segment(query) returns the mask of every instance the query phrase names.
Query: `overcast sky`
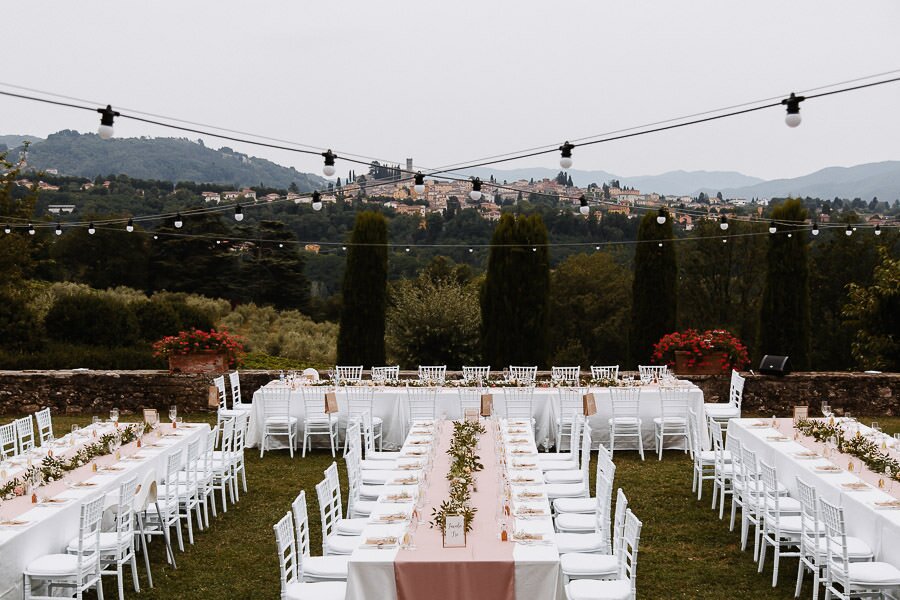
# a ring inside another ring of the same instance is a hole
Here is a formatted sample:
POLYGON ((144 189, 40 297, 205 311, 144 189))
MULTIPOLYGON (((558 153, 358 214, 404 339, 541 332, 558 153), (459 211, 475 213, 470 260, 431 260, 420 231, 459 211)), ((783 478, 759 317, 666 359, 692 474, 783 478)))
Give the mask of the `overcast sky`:
MULTIPOLYGON (((126 2, 90 0, 76 2, 29 0, 4 10, 4 62, 0 81, 95 101, 395 161, 414 156, 417 166, 435 167, 769 97, 900 68, 900 2, 889 0, 858 2, 818 0, 564 2, 460 0, 450 2, 346 0, 333 2, 244 0, 126 2)), ((672 170, 733 170, 765 178, 797 176, 828 166, 900 159, 900 83, 804 103, 800 128, 788 129, 781 108, 632 140, 575 149, 575 169, 603 169, 621 175, 655 174, 672 170)), ((61 129, 96 131, 96 114, 0 97, 0 133, 46 135, 61 129)), ((322 159, 207 139, 208 146, 225 146, 319 173, 322 159)), ((184 135, 126 120, 116 123, 117 137, 184 135)), ((512 166, 559 166, 554 156, 511 162, 512 166)))

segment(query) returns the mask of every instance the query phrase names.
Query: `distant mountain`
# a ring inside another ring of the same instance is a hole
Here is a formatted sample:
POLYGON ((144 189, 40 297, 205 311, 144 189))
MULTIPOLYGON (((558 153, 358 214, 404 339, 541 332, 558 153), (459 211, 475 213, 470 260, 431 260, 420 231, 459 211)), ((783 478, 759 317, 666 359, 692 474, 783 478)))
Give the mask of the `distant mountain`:
POLYGON ((15 148, 20 146, 27 141, 33 143, 43 141, 43 138, 27 135, 0 135, 0 150, 15 148))
MULTIPOLYGON (((226 184, 236 187, 261 185, 284 189, 295 183, 302 192, 327 186, 327 181, 319 176, 300 172, 291 167, 283 167, 265 159, 250 156, 224 148, 216 150, 186 139, 170 138, 131 138, 102 140, 96 135, 66 130, 51 135, 45 140, 36 139, 29 149, 27 162, 30 167, 37 169, 57 169, 60 175, 73 175, 93 178, 98 175, 125 174, 134 178, 226 184)), ((24 136, 2 136, 0 139, 16 139, 11 148, 19 146, 24 136)))
MULTIPOLYGON (((791 196, 829 198, 839 197, 852 199, 858 197, 868 201, 877 196, 879 200, 892 202, 900 197, 900 161, 875 162, 849 167, 829 167, 801 177, 767 181, 748 186, 720 189, 725 197, 741 197, 745 198, 758 197, 766 198, 791 196)), ((718 191, 708 187, 695 190, 710 193, 718 191)))
MULTIPOLYGON (((638 189, 644 192, 656 192, 661 194, 678 195, 692 194, 699 188, 714 188, 719 189, 753 185, 765 181, 759 178, 731 171, 676 171, 655 175, 630 177, 617 175, 601 170, 586 171, 580 170, 567 171, 576 186, 585 187, 591 183, 602 184, 614 179, 619 180, 620 184, 638 189)), ((465 176, 476 176, 487 181, 492 174, 497 181, 507 181, 554 178, 561 169, 535 168, 512 169, 508 170, 485 167, 461 171, 465 176)))

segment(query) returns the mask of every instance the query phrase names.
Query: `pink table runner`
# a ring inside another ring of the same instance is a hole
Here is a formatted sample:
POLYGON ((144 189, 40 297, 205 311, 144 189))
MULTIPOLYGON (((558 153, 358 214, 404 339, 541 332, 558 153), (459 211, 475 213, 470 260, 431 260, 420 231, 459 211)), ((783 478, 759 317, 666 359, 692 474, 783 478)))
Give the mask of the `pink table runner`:
MULTIPOLYGON (((848 466, 853 460, 854 468, 853 474, 878 489, 878 481, 885 476, 872 471, 857 457, 834 450, 828 459, 837 466, 844 470, 849 472, 848 466)), ((798 434, 795 441, 804 447, 821 455, 823 451, 824 443, 816 441, 813 437, 802 435, 794 427, 793 420, 789 418, 779 418, 777 422, 779 432, 791 438, 798 434)), ((890 489, 890 483, 886 481, 887 486, 880 490, 900 500, 900 482, 894 482, 893 489, 890 489)), ((886 451, 892 456, 897 456, 892 450, 886 451)))
POLYGON ((416 550, 399 550, 394 563, 394 568, 398 600, 469 600, 474 599, 515 600, 515 563, 513 557, 514 542, 500 542, 495 521, 495 510, 501 491, 492 470, 495 466, 492 458, 496 451, 493 436, 486 434, 481 437, 479 456, 486 469, 476 475, 477 489, 471 496, 471 503, 477 510, 464 548, 443 548, 441 530, 428 527, 432 508, 437 506, 448 497, 449 485, 445 477, 450 465, 450 457, 446 454, 452 437, 452 426, 448 423, 440 437, 420 524, 415 537, 416 550))

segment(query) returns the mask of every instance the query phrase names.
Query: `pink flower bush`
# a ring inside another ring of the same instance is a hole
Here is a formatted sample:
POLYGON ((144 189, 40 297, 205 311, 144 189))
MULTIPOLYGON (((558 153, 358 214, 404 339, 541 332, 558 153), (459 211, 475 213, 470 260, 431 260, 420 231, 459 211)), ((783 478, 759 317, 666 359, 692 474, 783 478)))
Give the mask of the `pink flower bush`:
POLYGON ((710 352, 721 352, 725 355, 719 366, 722 372, 727 372, 732 369, 740 371, 749 364, 749 358, 746 346, 741 341, 726 330, 717 329, 700 332, 694 329, 689 329, 679 332, 675 332, 665 335, 655 344, 652 359, 655 364, 666 364, 671 368, 675 366, 675 351, 689 352, 688 366, 692 367, 703 361, 710 352))
POLYGON ((179 355, 185 355, 208 350, 224 352, 228 356, 229 366, 233 367, 237 365, 238 360, 244 351, 242 340, 237 336, 230 334, 226 331, 217 331, 212 329, 208 332, 196 329, 188 331, 182 331, 176 336, 166 336, 153 344, 154 356, 159 357, 167 357, 172 354, 179 355))

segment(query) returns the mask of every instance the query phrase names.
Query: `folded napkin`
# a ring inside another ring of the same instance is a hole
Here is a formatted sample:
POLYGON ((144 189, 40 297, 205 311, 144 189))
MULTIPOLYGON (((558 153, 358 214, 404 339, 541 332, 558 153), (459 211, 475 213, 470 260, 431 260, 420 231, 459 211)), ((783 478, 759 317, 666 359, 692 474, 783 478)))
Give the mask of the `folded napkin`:
POLYGON ((402 493, 389 494, 386 498, 389 501, 394 502, 398 502, 412 500, 413 496, 408 493, 404 492, 402 493))
POLYGON ((871 487, 863 482, 851 482, 842 484, 842 488, 855 491, 867 490, 871 487))
POLYGON ((874 502, 875 506, 885 508, 900 508, 900 500, 890 500, 888 501, 878 501, 874 502))
POLYGON ((513 540, 518 541, 540 541, 544 539, 543 534, 539 533, 533 533, 522 531, 516 531, 513 535, 513 540))
POLYGON ((7 527, 16 527, 25 525, 29 523, 29 521, 12 519, 14 520, 6 520, 0 521, 0 526, 7 527))
POLYGON ((541 492, 535 491, 524 491, 517 494, 517 499, 532 499, 541 498, 545 495, 541 492))
POLYGON ((532 469, 536 467, 536 463, 523 463, 517 462, 513 464, 513 468, 520 469, 532 469))
POLYGON ((418 483, 418 478, 413 476, 409 476, 411 477, 400 478, 393 481, 390 485, 413 485, 418 483))
POLYGON ((791 438, 781 435, 774 435, 772 436, 767 436, 767 440, 772 441, 787 441, 791 438))
POLYGON ((520 507, 516 512, 516 516, 527 516, 542 515, 546 515, 546 513, 543 509, 539 508, 527 507, 520 507))
POLYGON ((378 546, 395 545, 397 542, 397 538, 392 536, 384 536, 380 537, 366 538, 365 544, 369 546, 378 546))
POLYGON ((827 472, 841 472, 842 470, 841 468, 834 465, 822 465, 821 466, 817 466, 814 468, 818 471, 827 472))
POLYGON ((422 465, 419 463, 412 463, 408 464, 399 465, 397 469, 404 470, 418 470, 422 468, 422 465))
POLYGON ((793 453, 794 456, 798 458, 814 458, 819 456, 816 452, 810 451, 804 451, 802 452, 797 452, 793 453))
POLYGON ((396 514, 379 515, 373 520, 383 523, 391 523, 402 522, 408 520, 408 516, 404 513, 394 513, 396 514))

